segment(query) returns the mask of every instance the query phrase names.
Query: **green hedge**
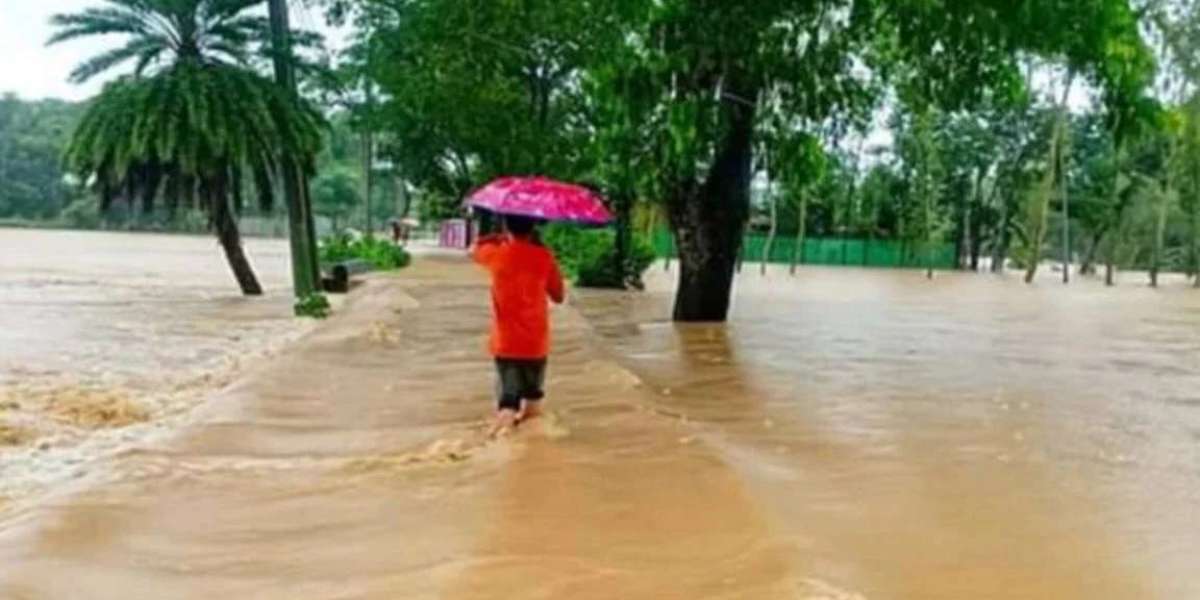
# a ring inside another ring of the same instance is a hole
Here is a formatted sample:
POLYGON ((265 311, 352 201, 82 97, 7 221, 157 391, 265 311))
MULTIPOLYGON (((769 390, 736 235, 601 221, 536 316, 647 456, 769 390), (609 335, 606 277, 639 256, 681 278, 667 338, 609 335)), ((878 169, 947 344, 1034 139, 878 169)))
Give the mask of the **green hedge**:
POLYGON ((410 264, 412 258, 407 251, 383 238, 365 237, 356 239, 348 235, 342 234, 324 238, 321 242, 319 258, 322 263, 328 264, 357 259, 367 261, 377 270, 394 270, 404 268, 410 264))
POLYGON ((623 289, 629 284, 640 286, 641 276, 656 258, 654 249, 650 242, 638 236, 633 236, 623 275, 617 267, 615 231, 609 229, 595 230, 560 224, 551 224, 541 230, 542 241, 554 252, 565 275, 582 287, 611 288, 623 289))

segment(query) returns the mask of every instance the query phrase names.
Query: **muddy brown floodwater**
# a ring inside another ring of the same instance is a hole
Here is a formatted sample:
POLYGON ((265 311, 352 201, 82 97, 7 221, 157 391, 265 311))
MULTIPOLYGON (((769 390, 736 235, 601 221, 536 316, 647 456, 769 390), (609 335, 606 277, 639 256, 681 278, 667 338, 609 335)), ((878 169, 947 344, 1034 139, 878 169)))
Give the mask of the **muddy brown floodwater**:
POLYGON ((25 501, 87 475, 96 461, 188 422, 192 410, 211 392, 227 383, 257 357, 281 349, 309 328, 291 317, 286 242, 250 239, 247 248, 267 292, 263 299, 242 299, 214 240, 209 237, 0 229, 0 511, 6 503, 25 501))
MULTIPOLYGON (((556 312, 548 417, 497 443, 483 440, 492 373, 482 350, 489 312, 485 282, 461 257, 427 254, 400 275, 373 277, 333 317, 278 354, 244 368, 159 438, 136 438, 66 491, 0 511, 0 599, 154 598, 683 599, 1172 599, 1200 597, 1200 404, 1200 296, 1180 286, 1154 291, 1130 284, 1111 291, 1092 284, 1023 286, 1013 279, 946 274, 931 282, 912 272, 805 269, 799 276, 746 274, 740 281, 734 319, 726 326, 677 326, 668 322, 670 276, 655 270, 645 295, 584 291, 556 312)), ((173 271, 163 277, 185 286, 196 274, 173 271)), ((41 314, 33 302, 16 304, 32 319, 41 314)), ((8 365, 26 363, 8 347, 8 365)), ((21 332, 35 349, 38 332, 21 332)))
POLYGON ((734 319, 728 326, 675 326, 661 319, 669 310, 666 276, 656 275, 657 292, 642 296, 586 294, 581 307, 624 364, 658 391, 656 405, 690 420, 740 476, 756 504, 765 508, 772 535, 794 551, 792 567, 867 598, 1200 598, 1200 408, 1200 294, 1181 285, 1155 292, 1131 281, 1114 290, 1086 280, 1067 288, 1048 279, 1032 289, 1008 278, 954 274, 930 282, 905 271, 806 270, 799 276, 745 274, 740 281, 734 319))

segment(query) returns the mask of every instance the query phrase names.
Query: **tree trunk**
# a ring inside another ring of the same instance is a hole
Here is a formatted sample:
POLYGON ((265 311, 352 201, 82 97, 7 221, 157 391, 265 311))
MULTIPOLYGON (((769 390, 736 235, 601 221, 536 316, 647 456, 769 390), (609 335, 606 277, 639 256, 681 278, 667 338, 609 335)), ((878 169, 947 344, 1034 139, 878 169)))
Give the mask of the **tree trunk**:
POLYGON ((1062 280, 1064 285, 1070 283, 1070 268, 1072 263, 1071 252, 1070 221, 1070 208, 1068 183, 1068 163, 1070 146, 1069 129, 1064 127, 1062 147, 1059 157, 1059 161, 1061 165, 1059 175, 1059 185, 1063 219, 1062 228, 1062 280))
POLYGON ((680 269, 679 283, 674 310, 674 320, 682 322, 718 322, 727 320, 731 297, 734 272, 742 246, 744 226, 748 215, 753 152, 753 129, 756 92, 742 93, 735 87, 731 96, 749 101, 725 100, 729 126, 715 159, 703 185, 677 184, 669 206, 671 223, 679 249, 680 269))
POLYGON ((712 219, 693 201, 683 213, 674 215, 672 220, 679 250, 680 277, 674 312, 674 320, 684 322, 720 322, 727 318, 736 263, 741 240, 741 225, 712 219))
POLYGON ((1065 176, 1063 170, 1064 138, 1066 134, 1068 115, 1067 101, 1074 81, 1074 73, 1070 72, 1064 88, 1055 120, 1050 141, 1048 166, 1030 210, 1030 221, 1032 232, 1032 247, 1029 258, 1025 278, 1027 284, 1033 282, 1039 266, 1047 225, 1050 196, 1055 186, 1056 178, 1065 176))
MULTIPOLYGON (((414 203, 406 181, 402 178, 398 178, 397 185, 398 194, 402 203, 402 209, 398 212, 401 219, 409 217, 412 212, 414 203)), ((418 213, 418 218, 421 216, 418 213)))
POLYGON ((760 274, 766 275, 768 265, 778 229, 778 210, 777 201, 773 191, 769 161, 767 162, 765 171, 767 175, 767 193, 770 210, 770 224, 767 238, 764 245, 761 259, 760 274))
POLYGON ((807 213, 808 195, 806 190, 800 190, 800 203, 798 213, 797 233, 791 256, 789 272, 792 276, 796 274, 798 264, 803 262, 805 258, 804 253, 807 213))
POLYGON ((997 225, 996 238, 992 250, 991 262, 990 269, 992 273, 999 274, 1004 272, 1010 238, 1010 207, 1011 197, 1007 196, 1002 200, 1000 215, 997 225))
POLYGON ((305 190, 307 186, 299 169, 292 160, 284 158, 281 169, 288 212, 288 221, 293 280, 296 296, 301 297, 319 291, 320 278, 317 263, 317 255, 315 241, 315 233, 311 224, 311 216, 308 210, 309 204, 305 190))
POLYGON ((217 181, 211 184, 208 190, 214 230, 231 269, 244 295, 251 296, 261 296, 263 292, 252 267, 244 252, 237 223, 231 210, 225 182, 217 181))
POLYGON ((615 250, 614 257, 615 263, 614 267, 618 276, 617 285, 624 288, 633 277, 641 276, 641 273, 632 273, 629 268, 629 259, 631 243, 632 226, 631 217, 631 208, 632 202, 628 193, 619 192, 615 195, 616 221, 615 250))
POLYGON ((1169 183, 1164 186, 1161 198, 1156 209, 1156 219, 1149 276, 1151 287, 1158 287, 1158 283, 1161 264, 1169 202, 1169 183))
POLYGON ((373 172, 374 150, 374 140, 373 135, 368 126, 362 134, 363 187, 364 219, 366 236, 371 237, 373 233, 372 210, 372 199, 374 184, 373 172))
MULTIPOLYGON (((288 209, 294 291, 297 297, 302 298, 318 291, 320 279, 314 226, 308 189, 307 177, 291 157, 283 157, 282 164, 286 202, 288 209)), ((297 98, 296 84, 292 61, 293 56, 287 0, 268 0, 269 21, 271 30, 274 68, 277 82, 289 99, 297 98)))
POLYGON ((932 247, 934 235, 934 206, 937 200, 934 196, 934 188, 932 168, 935 150, 930 123, 930 115, 927 108, 919 117, 920 121, 919 132, 922 140, 920 154, 919 185, 922 207, 922 248, 926 269, 926 277, 931 280, 934 278, 933 251, 932 247))
POLYGON ((956 248, 956 268, 962 269, 970 267, 971 256, 973 245, 973 232, 972 223, 974 219, 974 210, 977 203, 981 185, 981 169, 976 168, 971 180, 971 192, 963 201, 961 207, 961 217, 956 248))
POLYGON ((1114 168, 1112 189, 1110 222, 1106 224, 1107 240, 1102 237, 1098 242, 1103 242, 1105 251, 1105 285, 1111 287, 1115 285, 1116 256, 1120 244, 1123 240, 1125 233, 1125 228, 1123 223, 1125 209, 1122 193, 1121 183, 1124 160, 1124 144, 1117 134, 1120 130, 1120 117, 1118 113, 1117 120, 1112 129, 1113 134, 1112 147, 1114 158, 1114 168))
POLYGON ((1034 282, 1040 264, 1044 240, 1048 223, 1049 201, 1058 165, 1059 148, 1062 125, 1065 116, 1061 111, 1056 120, 1050 142, 1049 158, 1047 170, 1038 184, 1038 189, 1031 201, 1029 213, 1029 218, 1031 229, 1031 245, 1024 280, 1027 284, 1034 282))
POLYGON ((1079 272, 1081 276, 1085 276, 1094 275, 1096 271, 1096 255, 1107 233, 1107 228, 1103 227, 1094 234, 1086 251, 1084 252, 1079 272))
POLYGON ((1173 140, 1169 147, 1166 163, 1163 174, 1159 201, 1156 210, 1156 220, 1152 251, 1150 274, 1150 287, 1158 287, 1158 278, 1161 267, 1165 233, 1170 204, 1174 191, 1174 181, 1172 171, 1172 163, 1176 154, 1176 147, 1173 140))
POLYGON ((980 262, 983 242, 982 237, 982 229, 979 224, 981 219, 975 219, 973 224, 972 241, 969 260, 969 267, 972 272, 978 272, 980 267, 980 262))

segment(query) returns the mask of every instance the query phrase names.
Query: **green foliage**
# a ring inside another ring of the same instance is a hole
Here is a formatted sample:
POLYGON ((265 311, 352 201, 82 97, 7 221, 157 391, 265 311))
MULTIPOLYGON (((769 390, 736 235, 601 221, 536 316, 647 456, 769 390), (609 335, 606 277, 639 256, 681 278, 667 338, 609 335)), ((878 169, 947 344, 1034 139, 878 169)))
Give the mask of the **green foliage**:
POLYGON ((276 172, 278 155, 296 157, 308 169, 312 169, 312 161, 321 144, 321 117, 310 107, 292 102, 269 80, 251 72, 227 66, 183 63, 148 78, 119 80, 108 85, 86 111, 65 154, 68 166, 84 181, 94 177, 101 196, 111 200, 120 195, 139 195, 144 204, 151 208, 165 179, 168 204, 186 198, 199 188, 201 195, 212 195, 218 187, 230 193, 240 190, 232 185, 243 178, 254 178, 264 209, 273 203, 269 182, 276 172))
MULTIPOLYGON (((1154 106, 1144 95, 1154 76, 1155 61, 1141 35, 1138 19, 1169 3, 1122 0, 886 0, 772 0, 750 3, 632 0, 493 2, 485 0, 329 0, 332 16, 355 23, 358 43, 348 60, 378 83, 386 99, 372 116, 391 137, 388 153, 428 201, 422 208, 426 221, 456 215, 462 194, 494 175, 533 172, 594 183, 615 200, 656 202, 679 224, 689 208, 704 214, 683 227, 721 225, 738 229, 752 213, 747 191, 756 157, 768 157, 779 198, 779 233, 799 230, 801 198, 807 199, 804 223, 812 234, 937 241, 952 235, 961 251, 1003 253, 1027 231, 1020 207, 1044 170, 1048 111, 1027 87, 1022 71, 1031 59, 1074 70, 1100 91, 1103 124, 1119 141, 1148 126, 1154 106), (901 109, 896 151, 870 161, 831 142, 850 138, 891 97, 901 109), (914 115, 926 115, 930 120, 918 129, 914 115)), ((1089 228, 1112 220, 1119 192, 1106 196, 1098 178, 1107 175, 1099 158, 1086 192, 1095 203, 1078 202, 1078 223, 1089 228)), ((1166 38, 1179 48, 1194 44, 1195 19, 1166 38)), ((1172 55, 1192 66, 1196 52, 1178 51, 1172 55)), ((708 248, 696 255, 730 255, 729 249, 708 248)))
POLYGON ((74 188, 65 181, 61 161, 62 150, 82 109, 80 105, 52 100, 25 102, 12 95, 2 95, 0 99, 0 218, 12 218, 46 220, 55 218, 76 196, 74 188))
POLYGON ((251 63, 265 34, 265 20, 246 12, 258 3, 244 0, 108 0, 112 6, 53 18, 57 31, 50 43, 97 35, 123 34, 128 45, 83 64, 75 74, 82 80, 130 60, 136 60, 135 76, 112 81, 88 107, 65 150, 65 162, 81 181, 93 181, 104 210, 116 199, 141 202, 144 212, 152 211, 161 192, 171 211, 180 206, 210 210, 231 199, 235 208, 242 208, 242 180, 254 181, 263 209, 273 204, 272 181, 279 178, 279 159, 293 161, 309 172, 320 148, 322 119, 313 107, 290 100, 273 82, 257 74, 251 63))
POLYGON ((326 296, 320 293, 313 293, 297 300, 294 306, 294 314, 299 317, 305 317, 317 319, 323 319, 327 318, 331 309, 331 306, 326 296))
POLYGON ((263 46, 268 28, 265 18, 249 13, 259 2, 252 0, 107 0, 107 6, 54 17, 51 44, 88 37, 121 35, 126 45, 95 56, 77 68, 72 78, 81 82, 124 63, 135 62, 133 73, 108 83, 83 114, 64 153, 67 166, 82 182, 90 182, 104 211, 121 199, 127 206, 140 205, 142 214, 152 214, 161 194, 172 216, 177 209, 205 211, 245 294, 259 294, 262 290, 242 253, 235 213, 242 210, 247 182, 252 182, 262 209, 272 207, 274 183, 289 171, 310 174, 321 146, 322 117, 314 107, 296 99, 256 71, 256 64, 270 57, 263 46))
POLYGON ((332 218, 336 230, 339 223, 343 223, 353 210, 361 204, 357 178, 345 169, 334 167, 320 173, 313 182, 311 189, 313 201, 313 209, 316 214, 332 218))
POLYGON ((459 198, 448 196, 432 190, 424 190, 418 194, 416 202, 419 209, 419 217, 422 222, 433 223, 448 219, 459 218, 463 216, 462 202, 459 198))
POLYGON ((70 227, 81 229, 95 229, 100 228, 103 222, 102 214, 97 208, 93 199, 82 198, 73 202, 64 209, 59 216, 59 221, 70 227))
POLYGON ((579 172, 583 132, 576 127, 581 92, 573 82, 591 46, 590 38, 598 32, 588 3, 534 0, 517 5, 489 0, 424 0, 409 2, 328 2, 337 18, 354 21, 357 29, 354 45, 343 58, 348 69, 369 74, 379 89, 379 102, 368 112, 371 124, 389 135, 383 151, 394 162, 402 177, 439 198, 460 198, 469 190, 498 175, 536 173, 572 180, 579 172))
POLYGON ((321 263, 330 264, 350 260, 365 260, 376 270, 395 270, 407 267, 411 261, 411 256, 407 251, 385 239, 368 236, 357 238, 348 235, 340 234, 322 239, 320 246, 319 255, 321 263))
POLYGON ((553 224, 543 228, 541 234, 543 241, 554 253, 564 274, 581 287, 614 288, 624 289, 629 285, 640 286, 640 278, 656 258, 653 246, 641 236, 633 236, 633 242, 623 270, 618 266, 615 231, 584 229, 570 225, 553 224))

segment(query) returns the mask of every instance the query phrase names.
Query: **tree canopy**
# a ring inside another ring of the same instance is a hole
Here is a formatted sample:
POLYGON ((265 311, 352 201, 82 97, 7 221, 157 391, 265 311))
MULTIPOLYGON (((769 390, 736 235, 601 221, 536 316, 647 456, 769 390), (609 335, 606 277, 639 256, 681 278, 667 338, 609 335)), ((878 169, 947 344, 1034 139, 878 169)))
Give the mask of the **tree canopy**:
POLYGON ((75 80, 87 79, 134 59, 134 71, 111 82, 88 106, 64 154, 69 168, 97 191, 103 210, 119 197, 130 203, 140 201, 143 211, 151 212, 161 191, 172 209, 181 203, 206 212, 223 245, 243 291, 251 295, 262 291, 242 252, 234 214, 242 205, 243 180, 252 181, 264 208, 272 204, 274 182, 280 178, 285 160, 311 172, 321 144, 321 116, 316 110, 294 98, 257 72, 255 62, 263 58, 258 44, 265 38, 266 20, 247 11, 259 3, 249 0, 107 0, 106 7, 53 17, 58 30, 49 43, 59 43, 83 37, 116 34, 124 36, 126 44, 83 63, 74 73, 75 80))

